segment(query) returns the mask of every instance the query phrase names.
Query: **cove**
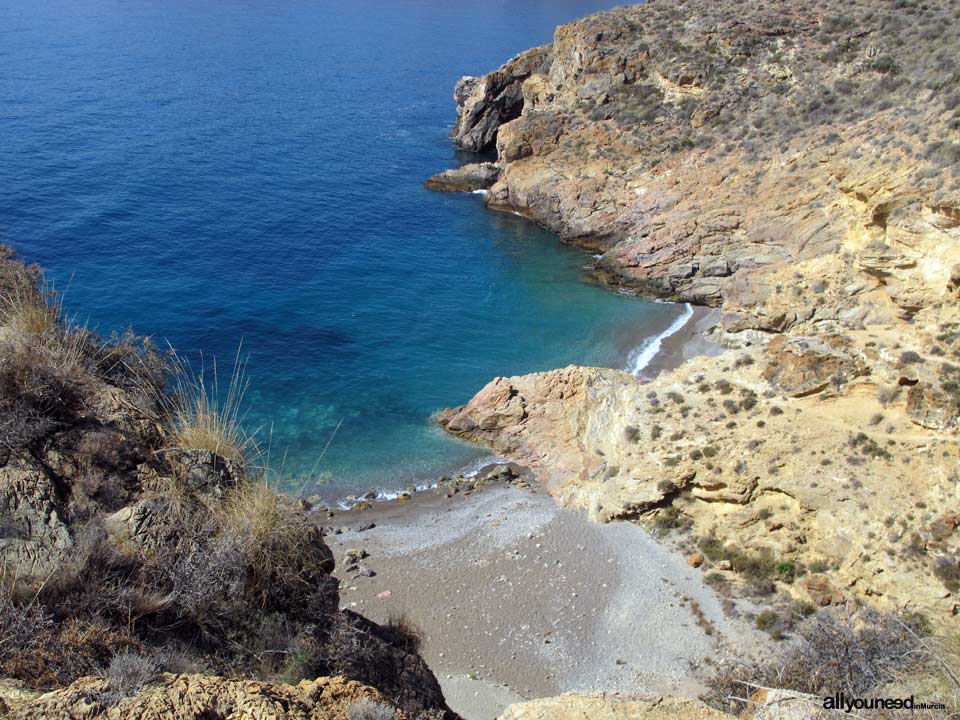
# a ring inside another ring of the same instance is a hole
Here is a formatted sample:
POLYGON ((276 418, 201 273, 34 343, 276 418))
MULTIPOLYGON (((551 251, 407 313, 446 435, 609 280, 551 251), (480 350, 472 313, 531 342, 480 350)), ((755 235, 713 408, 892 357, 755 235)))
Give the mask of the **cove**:
POLYGON ((584 268, 591 258, 522 219, 486 211, 477 196, 435 194, 422 188, 425 177, 460 161, 449 144, 454 84, 460 75, 487 72, 515 52, 549 40, 556 25, 616 4, 596 1, 457 3, 410 1, 212 3, 85 0, 7 1, 0 8, 0 134, 0 239, 46 267, 72 315, 106 333, 128 328, 172 344, 195 365, 229 367, 241 342, 249 381, 245 422, 270 451, 270 462, 291 488, 312 492, 322 472, 321 494, 334 498, 376 487, 393 491, 476 461, 483 453, 444 436, 430 420, 434 410, 463 403, 489 379, 578 363, 627 368, 638 344, 672 324, 682 309, 628 298, 590 283, 584 268))

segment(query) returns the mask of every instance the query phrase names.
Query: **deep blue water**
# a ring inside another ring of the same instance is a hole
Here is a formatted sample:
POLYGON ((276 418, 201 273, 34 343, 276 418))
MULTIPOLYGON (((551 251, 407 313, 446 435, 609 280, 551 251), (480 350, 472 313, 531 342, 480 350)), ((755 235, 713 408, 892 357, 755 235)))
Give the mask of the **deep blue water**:
POLYGON ((73 315, 105 332, 127 328, 168 341, 196 362, 199 352, 228 368, 242 339, 250 384, 246 422, 270 448, 272 464, 298 485, 313 471, 331 473, 328 496, 371 486, 398 488, 476 458, 480 451, 444 437, 429 421, 434 409, 464 402, 490 378, 578 363, 624 366, 631 348, 678 315, 678 309, 622 297, 582 281, 587 257, 519 218, 486 212, 477 196, 434 194, 421 188, 424 177, 458 162, 447 136, 455 114, 451 94, 458 76, 488 71, 523 49, 549 41, 555 25, 617 3, 598 0, 460 2, 417 0, 206 0, 4 0, 0 5, 0 239, 45 266, 73 315))

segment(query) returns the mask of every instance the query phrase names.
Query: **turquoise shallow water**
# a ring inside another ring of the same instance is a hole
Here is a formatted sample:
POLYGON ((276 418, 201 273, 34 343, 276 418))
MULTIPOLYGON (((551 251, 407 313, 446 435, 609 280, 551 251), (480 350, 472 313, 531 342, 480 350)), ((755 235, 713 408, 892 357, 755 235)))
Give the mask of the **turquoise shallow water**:
POLYGON ((421 188, 424 177, 459 162, 446 137, 454 117, 452 90, 459 75, 490 70, 517 52, 550 39, 555 25, 615 3, 566 1, 465 3, 416 0, 190 2, 138 0, 5 0, 0 9, 0 239, 47 267, 71 312, 105 332, 128 327, 167 340, 195 362, 230 364, 240 341, 248 358, 247 425, 256 429, 291 485, 312 488, 312 472, 330 473, 327 495, 341 495, 374 486, 393 490, 473 460, 481 452, 445 437, 429 421, 435 409, 464 402, 490 378, 577 363, 626 366, 632 349, 676 318, 680 309, 630 299, 583 282, 588 257, 517 217, 488 213, 477 196, 433 194, 421 188))

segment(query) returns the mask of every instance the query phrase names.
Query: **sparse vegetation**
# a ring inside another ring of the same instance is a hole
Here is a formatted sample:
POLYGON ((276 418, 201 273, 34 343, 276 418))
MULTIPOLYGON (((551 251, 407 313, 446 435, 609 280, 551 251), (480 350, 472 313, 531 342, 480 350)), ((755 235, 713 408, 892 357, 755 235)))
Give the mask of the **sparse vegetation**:
POLYGON ((395 709, 385 703, 368 699, 362 699, 353 702, 346 709, 346 713, 348 720, 396 720, 397 715, 395 709))
POLYGON ((41 553, 44 542, 71 542, 69 553, 53 559, 41 576, 5 568, 0 585, 0 673, 35 689, 57 688, 82 676, 104 674, 108 688, 99 701, 109 706, 138 691, 161 671, 184 669, 289 682, 336 673, 377 687, 399 702, 410 715, 444 706, 425 664, 415 655, 419 635, 400 618, 382 628, 340 609, 332 555, 323 541, 321 528, 293 499, 279 494, 256 465, 257 448, 241 423, 242 363, 223 392, 186 368, 129 335, 105 340, 64 323, 58 302, 45 290, 27 292, 39 274, 5 257, 0 262, 0 326, 0 448, 6 468, 21 468, 35 478, 27 488, 56 512, 31 518, 31 504, 7 501, 0 508, 0 521, 8 551, 33 533, 41 553), (126 507, 128 522, 111 516, 126 507), (425 682, 418 688, 409 683, 419 673, 425 682))
POLYGON ((115 704, 124 698, 132 696, 158 677, 160 673, 160 665, 155 657, 129 652, 122 652, 113 656, 105 673, 109 689, 103 698, 107 705, 115 704))
POLYGON ((773 639, 778 640, 783 638, 783 631, 782 620, 780 616, 776 611, 770 610, 765 610, 758 614, 755 620, 755 624, 758 629, 770 635, 773 639))
POLYGON ((172 404, 171 421, 172 429, 171 438, 173 447, 186 450, 205 450, 220 456, 233 463, 243 465, 258 454, 253 436, 244 429, 241 416, 243 397, 248 384, 244 372, 244 366, 238 351, 230 381, 225 392, 221 392, 218 373, 215 363, 212 372, 212 383, 208 385, 202 372, 197 376, 189 365, 174 357, 174 385, 171 395, 172 404))
MULTIPOLYGON (((720 667, 711 681, 711 690, 705 698, 713 705, 726 711, 741 712, 744 708, 744 681, 762 686, 784 688, 820 697, 835 693, 839 687, 852 695, 861 696, 874 692, 906 673, 917 672, 938 672, 933 650, 927 641, 923 624, 914 617, 899 617, 894 614, 865 610, 855 615, 823 611, 809 617, 794 628, 794 636, 779 655, 755 664, 732 662, 720 667)), ((757 616, 756 622, 759 629, 776 628, 780 618, 776 613, 764 612, 757 616)))

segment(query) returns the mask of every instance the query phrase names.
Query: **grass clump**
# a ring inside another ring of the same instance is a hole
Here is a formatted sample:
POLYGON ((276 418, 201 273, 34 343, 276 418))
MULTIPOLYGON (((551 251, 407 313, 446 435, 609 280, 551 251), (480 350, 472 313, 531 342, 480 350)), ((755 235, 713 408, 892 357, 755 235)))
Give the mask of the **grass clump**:
POLYGON ((754 591, 763 594, 767 594, 773 590, 771 579, 779 576, 777 572, 777 564, 769 550, 765 548, 756 553, 749 553, 725 543, 714 535, 709 535, 702 538, 699 543, 699 547, 706 557, 713 562, 726 561, 730 563, 730 567, 746 581, 754 591))
POLYGON ((222 394, 218 374, 214 363, 212 383, 208 386, 202 370, 198 375, 183 360, 173 357, 173 373, 174 379, 170 402, 171 428, 170 444, 177 449, 188 450, 206 450, 240 466, 245 465, 248 460, 255 460, 259 455, 254 434, 247 433, 243 428, 241 411, 245 392, 248 386, 243 363, 238 349, 230 382, 222 394))
POLYGON ((875 441, 864 433, 861 432, 856 435, 850 437, 848 443, 852 448, 856 449, 863 455, 876 459, 892 460, 892 455, 875 441))
POLYGON ((790 561, 778 561, 775 565, 775 571, 778 579, 786 583, 792 583, 795 578, 797 573, 797 569, 794 563, 790 561))
POLYGON ((765 610, 758 614, 755 620, 755 626, 760 630, 767 633, 772 639, 779 640, 784 637, 783 621, 779 613, 773 610, 765 610))
POLYGON ((7 331, 34 338, 55 335, 61 330, 63 313, 62 297, 42 280, 35 281, 25 273, 19 278, 15 279, 11 286, 7 288, 0 298, 0 322, 7 331))
POLYGON ((108 691, 104 694, 103 701, 109 705, 113 705, 125 698, 134 696, 143 688, 158 678, 161 671, 160 664, 156 658, 148 655, 143 655, 132 652, 122 652, 113 656, 104 675, 108 683, 108 691))
POLYGON ((934 564, 934 574, 942 583, 946 589, 952 593, 956 593, 960 592, 960 559, 943 557, 937 560, 934 564))
POLYGON ((658 511, 654 521, 656 529, 663 535, 673 530, 689 528, 692 524, 692 520, 681 512, 675 505, 671 505, 658 511))

